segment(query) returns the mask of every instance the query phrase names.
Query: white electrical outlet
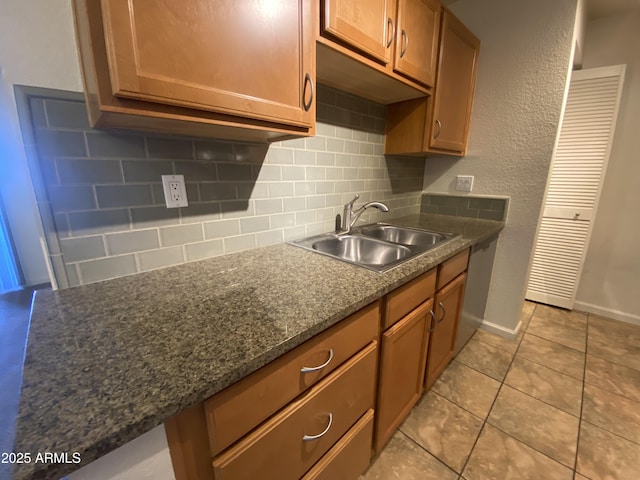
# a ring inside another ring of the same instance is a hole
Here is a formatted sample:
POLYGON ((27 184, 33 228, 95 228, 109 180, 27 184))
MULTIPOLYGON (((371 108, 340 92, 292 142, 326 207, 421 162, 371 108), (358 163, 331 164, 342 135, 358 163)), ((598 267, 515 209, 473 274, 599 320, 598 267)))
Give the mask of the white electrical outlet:
POLYGON ((185 184, 183 175, 162 175, 161 178, 162 178, 165 200, 167 208, 188 207, 188 202, 185 184))
POLYGON ((473 187, 474 176, 458 175, 456 178, 456 187, 455 187, 457 191, 462 191, 471 192, 473 187))

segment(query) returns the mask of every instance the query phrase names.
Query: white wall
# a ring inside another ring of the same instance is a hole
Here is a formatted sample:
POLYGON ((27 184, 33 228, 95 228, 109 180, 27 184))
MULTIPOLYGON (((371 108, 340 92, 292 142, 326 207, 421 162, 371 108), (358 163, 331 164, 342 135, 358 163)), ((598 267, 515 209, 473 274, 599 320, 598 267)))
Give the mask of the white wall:
POLYGON ((570 66, 577 0, 542 0, 534 2, 523 0, 460 0, 451 5, 451 9, 481 40, 481 46, 468 152, 467 156, 459 160, 436 157, 427 158, 425 172, 425 192, 454 193, 455 175, 475 175, 474 194, 497 194, 511 196, 507 224, 500 236, 485 318, 485 327, 510 335, 516 331, 525 290, 528 267, 560 116, 570 66))
POLYGON ((582 310, 640 324, 640 297, 637 292, 640 282, 640 249, 638 244, 640 239, 640 163, 639 159, 640 141, 638 130, 640 121, 640 10, 633 13, 623 13, 591 21, 587 24, 583 67, 590 68, 620 64, 627 64, 626 75, 612 149, 592 235, 579 285, 576 301, 576 308, 582 310))
POLYGON ((67 0, 1 0, 0 5, 0 67, 2 75, 0 81, 0 115, 2 119, 0 136, 4 145, 1 158, 3 175, 0 179, 0 184, 10 227, 18 253, 20 263, 27 284, 31 285, 48 282, 49 278, 44 255, 41 248, 42 229, 38 215, 31 180, 27 166, 12 89, 15 84, 46 87, 67 90, 82 91, 82 84, 76 50, 71 3, 67 0))
POLYGON ((175 480, 164 426, 161 425, 146 433, 69 475, 62 480, 175 480))

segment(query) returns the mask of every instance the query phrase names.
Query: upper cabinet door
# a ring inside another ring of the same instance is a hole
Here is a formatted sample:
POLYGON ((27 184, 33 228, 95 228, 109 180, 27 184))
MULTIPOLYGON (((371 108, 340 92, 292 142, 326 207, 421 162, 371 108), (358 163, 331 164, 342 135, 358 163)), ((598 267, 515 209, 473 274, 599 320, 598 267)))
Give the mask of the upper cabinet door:
POLYGON ((398 7, 395 54, 394 59, 394 70, 399 73, 428 86, 433 86, 435 81, 441 6, 439 0, 398 0, 398 7))
POLYGON ((480 45, 480 41, 455 17, 445 10, 443 14, 440 54, 437 83, 435 92, 433 116, 431 120, 429 144, 430 148, 448 150, 463 154, 466 150, 476 75, 476 66, 480 45))
POLYGON ((314 120, 315 40, 311 0, 218 0, 214 1, 186 0, 178 2, 170 0, 102 0, 103 23, 113 95, 120 97, 155 102, 304 127, 312 125, 314 120))
POLYGON ((323 0, 323 12, 322 25, 323 33, 327 33, 379 61, 386 65, 391 61, 391 51, 395 26, 394 0, 323 0))

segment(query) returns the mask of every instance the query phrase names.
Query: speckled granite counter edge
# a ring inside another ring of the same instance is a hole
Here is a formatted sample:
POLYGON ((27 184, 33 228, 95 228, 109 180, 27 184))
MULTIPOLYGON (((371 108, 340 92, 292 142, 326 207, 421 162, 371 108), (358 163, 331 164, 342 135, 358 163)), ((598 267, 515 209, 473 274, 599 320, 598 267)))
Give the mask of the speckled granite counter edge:
MULTIPOLYGON (((78 294, 89 295, 104 291, 114 285, 121 289, 133 285, 134 278, 160 278, 189 275, 192 269, 205 268, 226 272, 227 264, 241 263, 246 259, 260 265, 266 256, 279 255, 278 261, 285 262, 290 257, 296 257, 290 264, 319 270, 318 276, 346 276, 350 281, 340 287, 352 290, 343 292, 345 298, 327 310, 326 314, 305 325, 281 342, 265 347, 254 356, 221 368, 205 380, 184 386, 182 390, 176 387, 176 397, 168 396, 147 411, 137 412, 101 432, 78 447, 83 453, 83 465, 94 460, 162 423, 171 416, 205 399, 250 374, 351 314, 466 248, 497 235, 504 226, 503 222, 467 219, 422 214, 394 219, 393 223, 410 226, 420 226, 436 230, 460 233, 461 237, 409 261, 383 274, 374 273, 289 245, 281 245, 253 250, 138 275, 78 288, 78 294)), ((77 469, 80 465, 40 464, 16 468, 14 475, 17 480, 25 478, 55 478, 77 469)), ((50 446, 43 440, 30 438, 38 435, 37 426, 31 425, 28 418, 22 418, 23 423, 19 424, 16 439, 16 449, 41 445, 44 451, 50 446), (30 427, 36 431, 26 432, 30 427)), ((44 310, 56 295, 36 295, 35 312, 44 310)), ((59 445, 70 451, 78 451, 72 447, 73 439, 64 439, 59 445)), ((296 307, 294 297, 288 307, 296 307)), ((28 398, 21 398, 21 403, 28 404, 28 398)), ((59 308, 71 308, 63 303, 59 308)), ((38 393, 25 391, 23 386, 23 394, 38 393)), ((54 436, 54 432, 47 430, 47 434, 54 436)), ((62 297, 75 297, 71 293, 62 297)), ((287 300, 275 299, 286 304, 287 300)), ((273 305, 264 305, 268 310, 273 305)))

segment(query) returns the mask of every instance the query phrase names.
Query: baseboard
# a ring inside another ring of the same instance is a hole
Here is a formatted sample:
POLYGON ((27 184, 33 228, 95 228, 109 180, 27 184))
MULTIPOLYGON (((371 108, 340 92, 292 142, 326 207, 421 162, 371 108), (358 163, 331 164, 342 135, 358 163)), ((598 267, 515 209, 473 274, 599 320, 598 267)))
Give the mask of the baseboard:
POLYGON ((640 326, 640 316, 624 312, 617 310, 596 305, 584 302, 576 301, 574 305, 574 309, 577 310, 620 321, 640 326))
POLYGON ((511 340, 515 339, 518 332, 520 328, 522 321, 519 322, 515 329, 509 329, 503 326, 484 320, 481 325, 480 328, 489 332, 499 335, 503 337, 511 340))

